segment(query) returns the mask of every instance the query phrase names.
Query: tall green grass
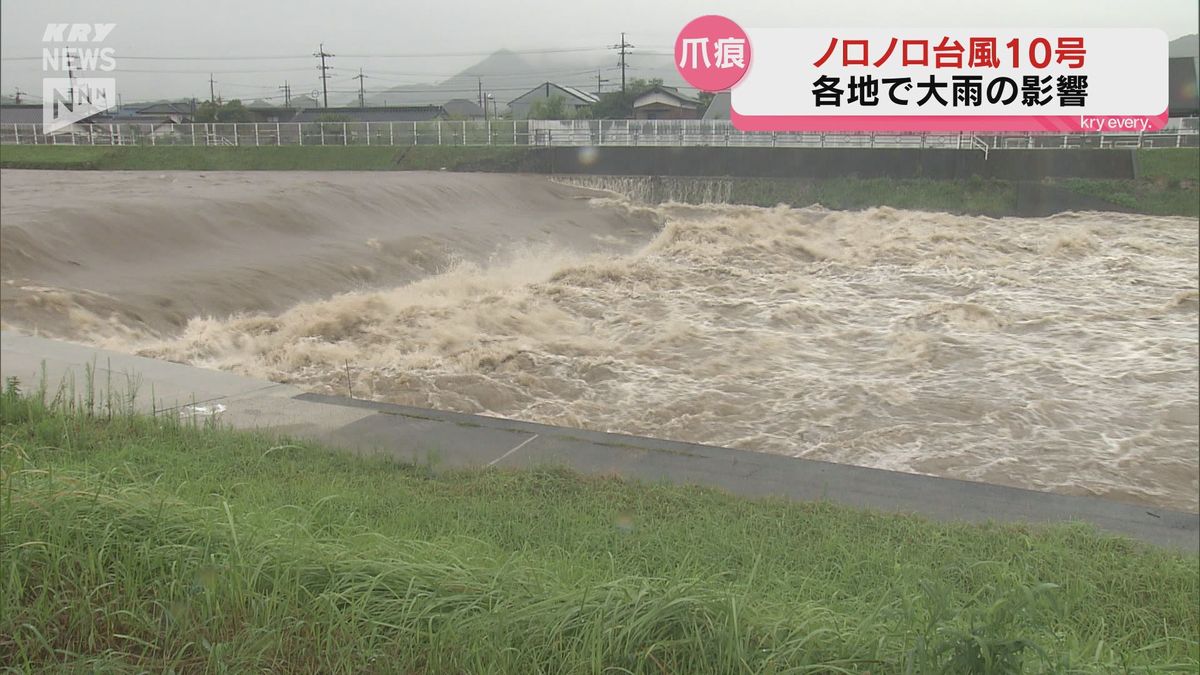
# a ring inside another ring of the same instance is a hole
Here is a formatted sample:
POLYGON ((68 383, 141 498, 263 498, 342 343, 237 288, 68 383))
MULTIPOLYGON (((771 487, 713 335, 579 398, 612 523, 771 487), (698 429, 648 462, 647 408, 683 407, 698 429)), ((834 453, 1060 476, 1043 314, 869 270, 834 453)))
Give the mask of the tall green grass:
POLYGON ((89 377, 76 389, 9 382, 0 405, 0 662, 15 669, 114 672, 677 673, 866 673, 1193 672, 1200 663, 1197 559, 1070 526, 942 524, 815 503, 744 500, 710 490, 585 477, 553 468, 529 471, 449 471, 339 453, 309 444, 223 430, 167 410, 151 417, 133 414, 131 397, 92 393, 109 385, 89 377))

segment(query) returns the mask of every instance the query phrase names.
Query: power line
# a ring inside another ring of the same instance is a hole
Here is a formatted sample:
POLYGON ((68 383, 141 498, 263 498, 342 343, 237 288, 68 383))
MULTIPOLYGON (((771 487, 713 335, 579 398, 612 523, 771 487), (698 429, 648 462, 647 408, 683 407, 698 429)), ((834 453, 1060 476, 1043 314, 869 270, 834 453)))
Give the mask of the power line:
MULTIPOLYGON (((413 93, 445 93, 449 94, 453 93, 464 94, 476 93, 476 88, 462 89, 450 89, 440 88, 418 89, 411 89, 403 87, 393 88, 381 93, 402 95, 413 93)), ((496 92, 525 92, 531 90, 527 87, 503 87, 501 88, 490 88, 489 91, 496 92)), ((329 93, 350 93, 357 94, 359 89, 329 89, 329 93)))
MULTIPOLYGON (((485 56, 492 56, 498 52, 519 55, 598 52, 605 51, 605 47, 577 47, 573 48, 555 48, 516 50, 446 52, 371 53, 355 53, 343 54, 343 58, 439 58, 485 56)), ((179 61, 243 61, 266 60, 302 60, 310 57, 305 55, 245 55, 201 56, 197 55, 179 56, 144 55, 127 55, 121 54, 120 60, 179 61)), ((42 61, 42 56, 0 56, 0 61, 42 61)))

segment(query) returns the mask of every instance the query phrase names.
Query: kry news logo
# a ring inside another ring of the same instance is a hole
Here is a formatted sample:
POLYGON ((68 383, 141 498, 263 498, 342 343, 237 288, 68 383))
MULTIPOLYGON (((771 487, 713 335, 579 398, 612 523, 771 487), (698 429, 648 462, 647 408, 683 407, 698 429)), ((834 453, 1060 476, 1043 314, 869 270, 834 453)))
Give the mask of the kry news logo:
POLYGON ((61 131, 73 124, 110 108, 116 105, 115 78, 77 77, 76 72, 112 72, 116 66, 113 48, 99 46, 115 28, 115 24, 82 24, 52 23, 47 25, 41 41, 46 45, 42 50, 43 72, 65 73, 65 77, 43 77, 43 121, 44 133, 50 134, 61 131))

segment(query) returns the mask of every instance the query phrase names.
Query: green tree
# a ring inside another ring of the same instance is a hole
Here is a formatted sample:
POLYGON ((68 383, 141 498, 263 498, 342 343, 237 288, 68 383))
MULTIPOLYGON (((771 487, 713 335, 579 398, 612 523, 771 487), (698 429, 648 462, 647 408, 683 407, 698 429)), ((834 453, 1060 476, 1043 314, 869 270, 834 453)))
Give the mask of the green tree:
POLYGON ((616 91, 602 95, 597 103, 592 106, 591 115, 597 119, 625 119, 633 116, 633 104, 637 97, 657 86, 661 86, 664 81, 660 78, 655 78, 648 81, 640 78, 634 78, 627 83, 625 92, 616 91))
POLYGON ((211 102, 205 102, 199 105, 193 120, 200 123, 213 122, 250 122, 257 121, 257 116, 246 108, 239 99, 235 99, 226 103, 218 105, 211 102))
POLYGON ((529 119, 556 120, 569 118, 569 114, 566 109, 565 100, 562 96, 555 95, 547 98, 537 100, 531 106, 528 115, 529 119))

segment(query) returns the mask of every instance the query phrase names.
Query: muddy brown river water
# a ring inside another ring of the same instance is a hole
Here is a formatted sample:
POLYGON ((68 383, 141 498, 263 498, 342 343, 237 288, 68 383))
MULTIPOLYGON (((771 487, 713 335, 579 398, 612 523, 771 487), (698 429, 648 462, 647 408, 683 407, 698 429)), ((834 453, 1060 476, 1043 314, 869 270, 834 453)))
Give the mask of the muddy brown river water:
POLYGON ((1105 213, 1068 213, 1041 219, 995 219, 877 208, 859 212, 719 205, 650 207, 533 177, 436 174, 224 173, 114 174, 4 171, 2 320, 7 327, 297 384, 319 392, 346 393, 348 368, 355 395, 414 405, 644 435, 1194 510, 1198 507, 1198 231, 1195 219, 1105 213))

